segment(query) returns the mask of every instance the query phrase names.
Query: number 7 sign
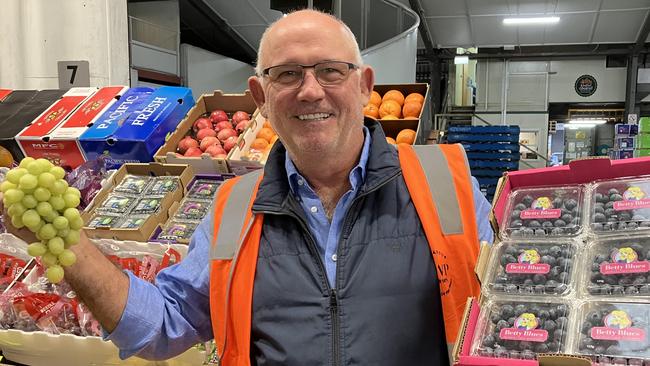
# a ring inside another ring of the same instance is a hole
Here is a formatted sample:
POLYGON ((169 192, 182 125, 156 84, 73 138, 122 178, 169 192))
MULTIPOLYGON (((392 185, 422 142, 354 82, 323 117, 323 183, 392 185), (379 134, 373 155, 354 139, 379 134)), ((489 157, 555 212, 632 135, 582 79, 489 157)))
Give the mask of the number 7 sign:
POLYGON ((73 87, 90 87, 89 61, 58 61, 57 64, 58 73, 59 89, 69 89, 73 87))

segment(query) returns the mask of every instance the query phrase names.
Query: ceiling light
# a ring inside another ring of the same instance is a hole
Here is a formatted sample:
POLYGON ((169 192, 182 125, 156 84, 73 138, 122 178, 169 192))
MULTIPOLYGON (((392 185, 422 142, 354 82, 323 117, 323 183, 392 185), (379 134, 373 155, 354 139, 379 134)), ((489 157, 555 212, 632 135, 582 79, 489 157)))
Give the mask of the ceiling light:
POLYGON ((454 64, 468 64, 469 62, 469 57, 467 56, 455 56, 454 59, 454 64))
POLYGON ((592 123, 581 123, 577 124, 573 123, 574 124, 571 123, 567 124, 565 126, 566 129, 577 129, 588 128, 592 128, 596 126, 596 124, 592 123))
POLYGON ((573 119, 568 122, 571 124, 586 124, 599 125, 604 124, 608 121, 604 119, 573 119))
POLYGON ((540 17, 518 18, 507 18, 503 19, 503 24, 508 25, 518 25, 541 24, 554 24, 559 22, 560 18, 555 16, 551 17, 540 17))

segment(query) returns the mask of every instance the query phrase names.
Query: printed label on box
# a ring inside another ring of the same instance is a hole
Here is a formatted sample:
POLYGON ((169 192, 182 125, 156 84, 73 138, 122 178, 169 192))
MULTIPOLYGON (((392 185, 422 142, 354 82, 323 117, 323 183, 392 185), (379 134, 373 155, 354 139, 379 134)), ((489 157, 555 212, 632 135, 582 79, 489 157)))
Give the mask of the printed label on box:
POLYGON ((600 273, 607 275, 632 273, 641 273, 650 272, 650 264, 647 260, 643 261, 638 261, 638 254, 631 247, 613 248, 611 255, 611 262, 604 262, 600 264, 600 273))
POLYGON ((536 342, 545 342, 548 338, 548 333, 546 330, 538 329, 539 321, 535 315, 531 313, 523 313, 515 321, 514 328, 505 328, 501 329, 499 335, 501 339, 536 342))
POLYGON ((552 200, 548 197, 539 197, 532 202, 530 209, 522 210, 520 214, 520 219, 552 219, 561 217, 561 209, 553 209, 552 200))
POLYGON ((637 186, 629 186, 623 194, 624 200, 614 202, 613 206, 614 210, 618 211, 645 208, 650 208, 650 198, 644 198, 648 196, 645 191, 641 188, 637 186))
POLYGON ((545 274, 550 272, 550 264, 539 263, 541 258, 541 257, 537 251, 533 249, 529 249, 531 250, 526 250, 518 256, 518 263, 511 263, 507 264, 505 269, 506 273, 515 273, 538 274, 545 274))
POLYGON ((601 340, 633 341, 640 342, 645 341, 646 338, 645 329, 631 327, 632 322, 628 314, 622 310, 614 310, 604 318, 605 327, 593 327, 590 332, 591 338, 601 340))

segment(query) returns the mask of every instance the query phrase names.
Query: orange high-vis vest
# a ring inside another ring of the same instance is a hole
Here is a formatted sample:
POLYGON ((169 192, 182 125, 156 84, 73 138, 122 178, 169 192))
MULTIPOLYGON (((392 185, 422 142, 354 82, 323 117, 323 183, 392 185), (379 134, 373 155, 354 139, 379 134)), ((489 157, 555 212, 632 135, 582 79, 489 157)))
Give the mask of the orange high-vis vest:
MULTIPOLYGON (((398 146, 399 159, 405 181, 424 230, 436 267, 441 296, 446 338, 448 344, 456 342, 467 298, 478 296, 480 292, 480 285, 474 271, 479 249, 471 179, 465 153, 460 144, 446 145, 398 146)), ((217 349, 223 366, 241 366, 250 365, 252 300, 259 245, 263 222, 263 214, 253 214, 251 208, 263 175, 261 170, 225 182, 217 193, 214 209, 214 235, 211 250, 210 304, 212 324, 217 349)))

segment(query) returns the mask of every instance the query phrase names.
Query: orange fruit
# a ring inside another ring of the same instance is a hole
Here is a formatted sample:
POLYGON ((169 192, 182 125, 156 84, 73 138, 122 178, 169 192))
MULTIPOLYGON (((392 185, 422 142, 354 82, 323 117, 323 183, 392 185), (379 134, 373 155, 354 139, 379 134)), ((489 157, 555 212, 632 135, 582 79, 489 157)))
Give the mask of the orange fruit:
POLYGON ((400 107, 404 104, 404 100, 405 98, 402 92, 394 89, 385 93, 382 99, 382 103, 387 101, 388 100, 392 100, 396 101, 399 105, 400 107))
POLYGON ((415 131, 411 129, 402 129, 398 134, 396 138, 396 141, 398 144, 403 143, 411 145, 414 143, 416 135, 416 131, 415 131))
POLYGON ((405 103, 402 109, 402 113, 404 117, 419 117, 421 109, 422 109, 422 104, 417 102, 412 101, 410 102, 405 102, 405 103))
POLYGON ((389 114, 380 119, 383 120, 398 120, 399 118, 393 115, 389 114))
POLYGON ((395 145, 397 144, 395 140, 396 139, 394 139, 390 137, 386 137, 386 141, 390 144, 395 145))
POLYGON ((363 108, 364 117, 365 116, 371 117, 376 119, 379 118, 379 107, 371 103, 370 103, 363 108))
POLYGON ((419 117, 405 116, 407 117, 403 117, 403 119, 408 120, 419 120, 419 117))
POLYGON ((266 140, 267 142, 271 142, 271 140, 275 134, 275 133, 272 129, 267 127, 263 127, 258 133, 257 137, 258 139, 260 138, 266 140))
POLYGON ((387 115, 392 115, 398 118, 401 117, 401 107, 399 103, 393 100, 387 100, 383 102, 379 108, 379 115, 382 119, 387 115))
POLYGON ((260 150, 258 151, 260 151, 265 149, 269 144, 269 143, 266 139, 262 138, 256 138, 252 143, 250 147, 250 149, 260 150))
POLYGON ((269 144, 270 145, 272 145, 278 140, 279 136, 277 134, 275 135, 274 135, 269 144))
POLYGON ((267 119, 266 118, 263 124, 263 127, 265 128, 269 128, 273 129, 272 128, 270 121, 267 119))
POLYGON ((373 90, 371 94, 369 104, 373 104, 378 107, 381 105, 382 101, 382 99, 379 93, 373 90))
POLYGON ((418 93, 411 93, 407 95, 404 101, 404 103, 407 103, 411 101, 415 101, 421 103, 419 104, 424 104, 424 97, 422 94, 418 93))

